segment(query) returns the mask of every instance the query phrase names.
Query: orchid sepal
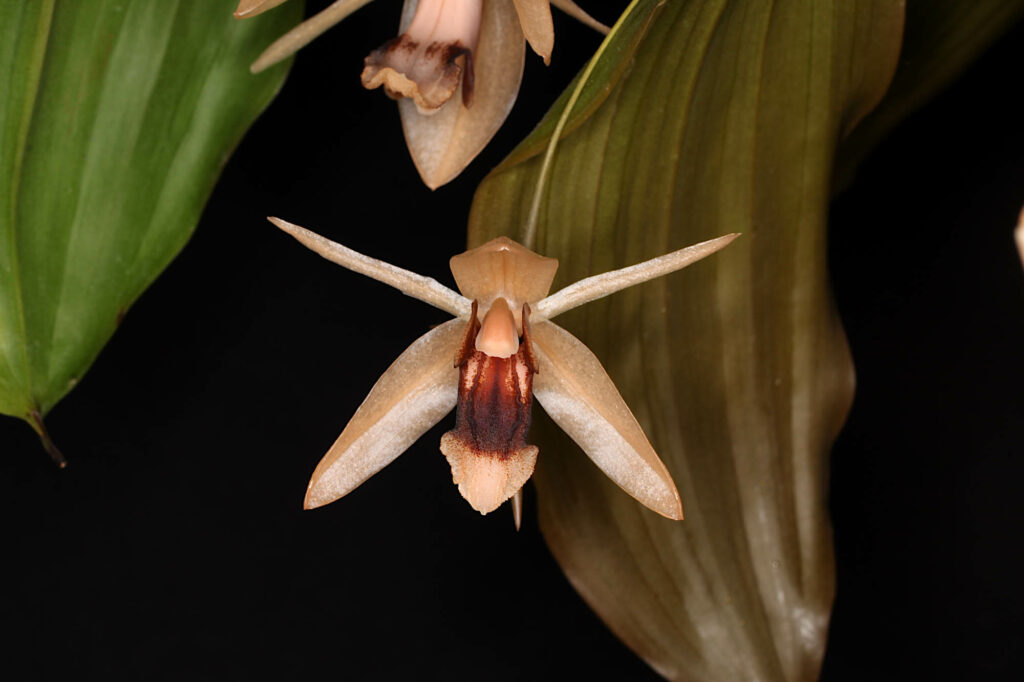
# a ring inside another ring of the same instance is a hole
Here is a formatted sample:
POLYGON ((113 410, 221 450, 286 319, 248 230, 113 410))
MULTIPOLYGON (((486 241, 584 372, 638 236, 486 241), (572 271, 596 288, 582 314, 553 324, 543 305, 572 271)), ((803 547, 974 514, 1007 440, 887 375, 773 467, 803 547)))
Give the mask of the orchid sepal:
POLYGON ((538 364, 545 369, 534 380, 534 397, 552 419, 614 483, 647 507, 669 519, 683 520, 682 503, 670 473, 651 445, 633 414, 596 356, 577 338, 553 322, 539 322, 533 326, 535 350, 538 356, 538 364))
POLYGON ((315 470, 309 483, 304 501, 304 509, 312 509, 333 501, 345 495, 396 458, 453 409, 456 405, 458 372, 453 366, 451 360, 464 332, 464 322, 456 318, 428 332, 408 347, 382 375, 315 470))

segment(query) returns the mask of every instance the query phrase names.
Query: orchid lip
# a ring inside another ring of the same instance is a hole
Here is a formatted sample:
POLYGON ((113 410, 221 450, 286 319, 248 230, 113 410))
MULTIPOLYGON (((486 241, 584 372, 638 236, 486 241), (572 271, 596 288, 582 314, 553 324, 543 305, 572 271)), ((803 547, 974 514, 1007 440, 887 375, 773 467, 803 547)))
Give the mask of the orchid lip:
POLYGON ((450 464, 454 483, 472 507, 483 514, 492 511, 519 491, 533 473, 539 449, 526 443, 531 421, 533 383, 536 367, 527 321, 521 345, 517 342, 516 352, 504 357, 492 355, 480 349, 481 328, 490 320, 497 319, 502 334, 509 333, 516 336, 511 314, 503 298, 486 314, 483 326, 476 315, 471 315, 462 344, 455 361, 459 371, 458 393, 455 428, 442 436, 440 448, 450 464))
POLYGON ((386 93, 394 99, 410 98, 422 115, 434 115, 461 88, 463 105, 470 106, 473 94, 473 55, 479 38, 482 14, 482 0, 420 0, 415 15, 407 30, 399 37, 386 43, 367 56, 361 79, 365 88, 372 89, 383 86, 386 93))

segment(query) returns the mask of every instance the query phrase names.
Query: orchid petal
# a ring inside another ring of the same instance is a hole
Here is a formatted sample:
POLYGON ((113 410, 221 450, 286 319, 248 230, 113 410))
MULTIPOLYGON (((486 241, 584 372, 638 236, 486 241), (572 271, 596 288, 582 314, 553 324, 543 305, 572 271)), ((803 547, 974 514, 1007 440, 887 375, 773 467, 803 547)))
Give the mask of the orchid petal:
POLYGON ((379 379, 338 438, 316 468, 310 480, 303 508, 310 509, 324 505, 345 495, 395 459, 456 406, 458 371, 453 365, 453 358, 465 332, 466 321, 454 319, 423 335, 401 354, 379 379))
POLYGON ((637 264, 586 278, 566 287, 538 302, 535 308, 534 319, 545 320, 584 304, 632 286, 670 273, 685 267, 714 253, 731 243, 739 234, 733 233, 687 247, 637 264))
POLYGON ((524 36, 535 52, 543 58, 545 64, 549 64, 554 42, 554 31, 549 0, 513 0, 524 36))
POLYGON ((548 414, 584 451, 605 474, 624 490, 647 507, 666 517, 677 520, 683 518, 680 498, 670 474, 650 444, 640 426, 597 358, 584 344, 568 332, 551 322, 539 322, 531 325, 533 347, 537 357, 538 371, 534 378, 534 396, 548 414))
POLYGON ((268 217, 269 221, 321 256, 348 269, 389 285, 412 297, 436 307, 464 320, 470 316, 472 301, 434 280, 383 261, 364 255, 306 229, 275 217, 268 217))
POLYGON ((248 18, 262 13, 283 4, 286 0, 240 0, 239 4, 234 13, 235 18, 248 18))
POLYGON ((589 15, 572 0, 551 0, 550 3, 565 13, 597 31, 603 34, 608 34, 610 31, 610 27, 598 21, 589 15))
POLYGON ((301 23, 270 45, 250 67, 251 73, 258 73, 287 58, 309 43, 317 37, 352 13, 370 2, 370 0, 338 0, 319 13, 301 23))
MULTIPOLYGON (((522 76, 525 46, 515 9, 510 2, 484 2, 478 50, 473 53, 474 88, 472 105, 468 108, 463 104, 461 91, 457 91, 438 111, 429 115, 420 114, 414 102, 405 98, 398 103, 407 145, 413 160, 425 184, 433 190, 452 180, 469 164, 490 140, 507 117, 515 101, 522 76)), ((402 17, 411 16, 416 4, 414 0, 408 0, 402 17)))

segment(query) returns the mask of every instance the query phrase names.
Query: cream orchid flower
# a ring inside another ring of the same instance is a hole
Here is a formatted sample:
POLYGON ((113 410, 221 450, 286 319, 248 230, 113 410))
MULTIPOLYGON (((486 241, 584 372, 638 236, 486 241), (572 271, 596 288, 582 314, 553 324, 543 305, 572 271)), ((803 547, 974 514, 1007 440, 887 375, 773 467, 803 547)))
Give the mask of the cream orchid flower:
MULTIPOLYGON (((454 179, 484 147, 507 117, 515 101, 522 77, 526 41, 548 63, 555 43, 550 4, 604 33, 610 29, 591 18, 571 0, 405 0, 400 26, 401 35, 373 51, 366 59, 361 81, 369 89, 383 86, 388 95, 399 100, 400 115, 409 151, 424 183, 433 190, 454 179)), ((300 24, 271 45, 250 68, 256 73, 286 58, 371 0, 338 0, 321 12, 300 24)), ((281 4, 286 0, 241 0, 235 15, 241 18, 253 16, 281 4)))
POLYGON ((396 288, 406 294, 453 314, 456 318, 422 335, 386 370, 312 474, 303 505, 309 510, 343 497, 396 458, 456 407, 456 428, 444 434, 440 444, 460 493, 480 514, 487 514, 512 497, 517 528, 521 512, 520 490, 533 473, 539 449, 526 443, 534 395, 551 417, 615 483, 647 507, 671 519, 683 519, 680 498, 671 477, 598 359, 580 340, 549 320, 572 308, 682 268, 727 246, 738 234, 726 235, 634 265, 587 278, 548 296, 559 261, 536 254, 508 238, 499 238, 452 258, 450 265, 461 295, 434 280, 369 257, 284 220, 268 218, 274 224, 324 258, 396 288))

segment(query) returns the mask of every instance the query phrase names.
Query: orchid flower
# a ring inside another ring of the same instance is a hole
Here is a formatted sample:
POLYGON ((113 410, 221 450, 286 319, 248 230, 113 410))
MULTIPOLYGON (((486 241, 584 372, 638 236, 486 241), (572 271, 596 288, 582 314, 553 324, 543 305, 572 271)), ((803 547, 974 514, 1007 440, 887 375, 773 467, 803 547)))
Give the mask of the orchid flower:
MULTIPOLYGON (((602 33, 610 29, 592 18, 570 0, 405 0, 400 26, 401 35, 373 51, 366 59, 361 81, 369 89, 383 86, 388 95, 397 100, 408 149, 425 184, 434 190, 457 176, 491 139, 512 109, 522 77, 526 41, 548 63, 553 49, 554 37, 550 3, 602 33)), ((286 58, 371 0, 338 0, 318 14, 300 24, 271 45, 250 68, 256 73, 286 58)), ((255 15, 281 4, 286 0, 241 0, 234 16, 241 18, 255 15)))
POLYGON ((517 527, 521 513, 521 489, 533 472, 539 448, 526 442, 534 396, 550 416, 616 484, 647 507, 671 519, 682 519, 682 505, 672 478, 598 359, 580 340, 549 320, 572 308, 682 268, 727 246, 738 234, 725 235, 632 266, 589 277, 548 296, 558 263, 503 237, 451 258, 450 265, 461 295, 434 280, 369 257, 284 220, 268 218, 274 224, 324 258, 396 288, 407 294, 450 313, 456 317, 421 336, 386 370, 312 474, 304 501, 305 509, 319 507, 344 496, 396 458, 456 407, 456 427, 442 436, 441 446, 461 495, 483 515, 512 498, 517 527))

